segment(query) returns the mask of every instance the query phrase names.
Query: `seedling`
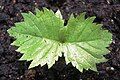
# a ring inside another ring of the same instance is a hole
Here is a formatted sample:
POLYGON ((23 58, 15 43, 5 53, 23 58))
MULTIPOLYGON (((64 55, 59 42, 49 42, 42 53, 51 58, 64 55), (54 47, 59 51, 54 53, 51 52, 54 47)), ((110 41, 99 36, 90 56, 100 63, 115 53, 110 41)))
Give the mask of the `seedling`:
POLYGON ((65 27, 64 25, 64 21, 59 11, 55 14, 52 10, 49 10, 45 8, 44 7, 43 11, 36 9, 36 15, 30 12, 28 13, 22 13, 22 14, 24 18, 24 22, 20 22, 16 23, 15 24, 16 27, 11 27, 8 31, 9 35, 17 39, 11 44, 19 47, 16 51, 23 53, 23 56, 19 59, 21 60, 25 60, 29 61, 33 60, 32 61, 29 67, 30 68, 32 68, 39 65, 39 64, 42 66, 46 64, 48 65, 48 69, 49 68, 59 59, 57 58, 62 56, 62 52, 64 53, 66 64, 70 63, 71 62, 73 66, 77 68, 78 70, 82 72, 84 68, 85 69, 87 70, 90 69, 96 71, 97 71, 96 67, 96 63, 98 63, 106 61, 106 59, 102 56, 108 53, 108 50, 105 48, 111 43, 112 35, 106 30, 104 30, 101 28, 102 24, 99 24, 93 23, 95 17, 90 17, 86 19, 85 18, 85 13, 82 13, 78 16, 75 18, 72 14, 71 17, 69 19, 68 23, 65 27))

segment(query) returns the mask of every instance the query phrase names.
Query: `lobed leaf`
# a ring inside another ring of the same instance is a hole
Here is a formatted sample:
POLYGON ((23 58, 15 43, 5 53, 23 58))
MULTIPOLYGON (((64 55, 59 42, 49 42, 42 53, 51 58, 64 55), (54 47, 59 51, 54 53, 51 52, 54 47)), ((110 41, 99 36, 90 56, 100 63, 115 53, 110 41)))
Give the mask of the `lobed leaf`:
POLYGON ((85 13, 82 13, 78 16, 75 19, 73 15, 72 14, 69 20, 67 25, 65 27, 59 10, 56 14, 52 12, 52 11, 45 8, 44 7, 43 11, 36 9, 36 15, 30 12, 28 13, 22 13, 22 14, 24 18, 24 22, 15 23, 16 27, 13 27, 8 30, 9 35, 14 37, 17 39, 11 44, 19 47, 16 51, 23 53, 23 55, 20 60, 26 60, 28 61, 33 60, 30 65, 29 68, 32 68, 39 65, 39 64, 42 66, 46 64, 48 64, 49 69, 56 61, 57 61, 59 56, 62 56, 62 52, 64 52, 65 60, 67 64, 71 62, 73 66, 74 66, 79 70, 80 70, 82 73, 83 69, 89 70, 87 69, 93 69, 91 70, 97 71, 96 67, 96 63, 98 63, 106 61, 106 59, 102 56, 108 53, 108 50, 105 48, 111 43, 112 35, 106 30, 101 29, 102 24, 99 24, 93 23, 95 17, 90 17, 86 19, 85 18, 85 13))

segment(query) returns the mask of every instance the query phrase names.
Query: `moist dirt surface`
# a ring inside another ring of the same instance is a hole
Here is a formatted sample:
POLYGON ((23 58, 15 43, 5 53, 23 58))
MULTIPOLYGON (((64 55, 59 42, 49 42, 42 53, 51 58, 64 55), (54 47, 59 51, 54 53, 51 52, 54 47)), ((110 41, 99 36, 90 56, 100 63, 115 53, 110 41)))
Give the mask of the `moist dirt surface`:
POLYGON ((120 80, 120 1, 118 0, 0 0, 0 80, 120 80), (13 26, 15 22, 19 22, 24 20, 21 14, 22 12, 26 12, 32 11, 34 14, 35 7, 39 8, 40 10, 44 7, 47 7, 48 9, 52 9, 55 13, 59 8, 62 13, 62 15, 65 21, 65 25, 66 25, 70 15, 72 13, 76 16, 80 14, 82 12, 87 12, 86 17, 92 16, 96 16, 95 22, 103 24, 103 28, 109 30, 113 35, 113 41, 108 48, 110 51, 107 55, 103 56, 108 59, 108 61, 103 63, 96 64, 97 66, 98 73, 91 70, 84 70, 83 73, 80 72, 74 67, 70 64, 66 65, 64 57, 59 58, 59 59, 49 70, 46 64, 44 67, 38 66, 32 69, 28 70, 28 65, 29 67, 30 62, 25 61, 21 61, 17 60, 22 56, 22 54, 15 51, 18 48, 10 45, 15 39, 9 36, 7 32, 8 29, 13 26))

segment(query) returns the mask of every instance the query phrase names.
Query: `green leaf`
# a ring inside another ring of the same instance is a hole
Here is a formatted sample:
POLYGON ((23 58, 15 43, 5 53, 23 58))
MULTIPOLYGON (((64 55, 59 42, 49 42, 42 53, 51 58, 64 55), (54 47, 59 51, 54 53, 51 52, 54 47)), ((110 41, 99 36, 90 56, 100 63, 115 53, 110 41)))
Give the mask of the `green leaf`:
POLYGON ((16 27, 13 27, 8 30, 9 35, 14 37, 17 39, 11 44, 19 47, 16 51, 23 53, 23 56, 19 59, 21 60, 25 60, 29 61, 32 60, 31 64, 30 64, 29 68, 32 68, 39 65, 39 64, 42 66, 46 64, 47 64, 49 68, 57 61, 59 56, 61 57, 63 51, 65 58, 67 64, 71 62, 74 67, 75 67, 82 72, 84 68, 85 69, 87 70, 90 69, 96 71, 96 63, 98 63, 106 61, 106 59, 102 56, 109 52, 106 48, 111 43, 112 35, 106 30, 101 29, 102 24, 99 24, 93 23, 95 17, 90 17, 86 19, 85 18, 85 14, 87 13, 82 13, 78 16, 75 19, 73 15, 72 14, 66 26, 64 26, 64 22, 62 19, 62 17, 60 11, 57 11, 57 13, 52 13, 54 12, 45 8, 44 7, 43 11, 36 9, 36 15, 30 12, 28 13, 22 13, 22 14, 24 18, 24 22, 15 23, 16 27))

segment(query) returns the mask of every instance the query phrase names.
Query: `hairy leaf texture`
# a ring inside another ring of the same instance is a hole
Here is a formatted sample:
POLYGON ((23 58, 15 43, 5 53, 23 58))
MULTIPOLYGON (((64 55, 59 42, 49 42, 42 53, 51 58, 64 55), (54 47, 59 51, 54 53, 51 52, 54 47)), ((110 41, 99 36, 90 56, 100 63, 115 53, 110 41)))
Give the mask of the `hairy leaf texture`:
POLYGON ((8 31, 9 35, 14 37, 17 39, 11 44, 19 47, 16 51, 23 53, 23 56, 19 59, 21 60, 25 60, 29 61, 32 60, 31 64, 30 64, 29 68, 32 68, 39 65, 39 64, 42 66, 46 64, 47 64, 49 68, 57 61, 59 56, 62 56, 62 52, 64 53, 65 59, 67 64, 71 62, 73 66, 74 66, 79 70, 82 72, 84 68, 85 69, 87 70, 90 69, 96 71, 96 63, 102 62, 107 60, 102 56, 108 53, 108 50, 105 48, 109 46, 110 42, 111 44, 112 35, 106 30, 101 29, 102 24, 99 24, 93 23, 95 17, 90 17, 86 19, 85 18, 85 13, 82 13, 78 16, 75 18, 72 14, 66 26, 64 26, 64 21, 63 21, 59 10, 55 15, 54 12, 45 8, 44 7, 43 11, 36 9, 36 14, 30 13, 32 12, 26 13, 22 13, 22 14, 24 18, 24 22, 15 23, 15 27, 10 28, 8 31))

